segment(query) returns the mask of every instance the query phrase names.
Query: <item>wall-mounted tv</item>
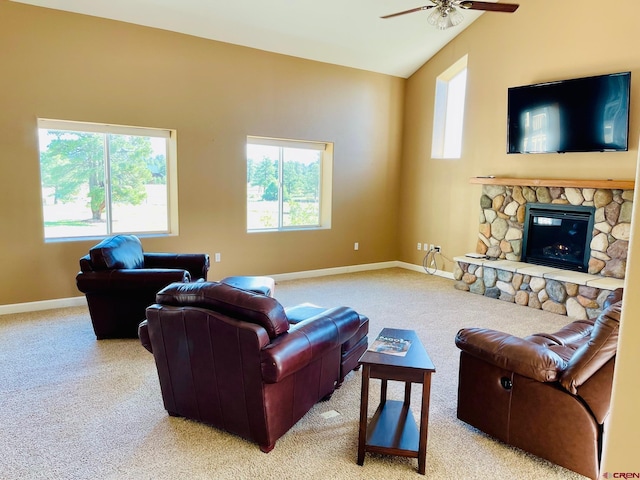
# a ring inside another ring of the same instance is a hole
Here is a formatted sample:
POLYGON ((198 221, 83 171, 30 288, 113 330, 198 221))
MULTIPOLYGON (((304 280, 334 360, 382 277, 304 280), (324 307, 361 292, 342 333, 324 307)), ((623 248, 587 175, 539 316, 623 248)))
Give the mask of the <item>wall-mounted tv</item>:
POLYGON ((550 153, 612 151, 628 151, 630 81, 630 71, 611 74, 514 87, 508 88, 508 128, 507 153, 550 153))

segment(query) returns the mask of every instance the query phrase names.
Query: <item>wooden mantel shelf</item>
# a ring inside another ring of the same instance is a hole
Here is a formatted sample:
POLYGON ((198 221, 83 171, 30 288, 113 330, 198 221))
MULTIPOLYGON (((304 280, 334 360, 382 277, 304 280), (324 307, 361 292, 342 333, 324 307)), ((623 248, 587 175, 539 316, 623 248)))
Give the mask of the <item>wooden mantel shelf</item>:
POLYGON ((469 182, 473 184, 494 185, 517 186, 543 186, 547 187, 580 188, 614 189, 631 190, 635 188, 635 180, 615 180, 611 179, 603 180, 556 179, 508 178, 510 177, 472 177, 469 182))

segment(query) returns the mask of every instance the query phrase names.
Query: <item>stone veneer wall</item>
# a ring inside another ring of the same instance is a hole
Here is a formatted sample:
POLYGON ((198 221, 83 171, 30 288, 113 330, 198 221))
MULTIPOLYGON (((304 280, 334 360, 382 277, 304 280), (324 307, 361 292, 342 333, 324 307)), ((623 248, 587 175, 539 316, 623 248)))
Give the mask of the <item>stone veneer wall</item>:
POLYGON ((480 202, 481 207, 479 236, 476 251, 491 258, 517 261, 521 259, 526 203, 558 204, 595 206, 594 229, 591 242, 591 254, 588 273, 608 277, 623 279, 625 274, 634 190, 552 187, 484 185, 480 202))
POLYGON ((478 265, 458 260, 454 267, 455 288, 517 304, 543 310, 577 319, 596 318, 603 308, 603 304, 612 290, 598 288, 518 273, 482 265, 478 265))

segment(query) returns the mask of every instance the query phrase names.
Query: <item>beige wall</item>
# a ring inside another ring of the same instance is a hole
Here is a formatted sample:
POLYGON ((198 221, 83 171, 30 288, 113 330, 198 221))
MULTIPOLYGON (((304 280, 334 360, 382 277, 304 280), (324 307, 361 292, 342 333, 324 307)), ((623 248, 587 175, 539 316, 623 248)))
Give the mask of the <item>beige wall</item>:
POLYGON ((47 243, 43 242, 36 122, 38 117, 178 129, 179 236, 143 239, 145 251, 220 252, 223 262, 212 265, 211 280, 234 274, 271 274, 394 260, 398 259, 396 218, 404 79, 299 59, 134 25, 7 2, 0 0, 0 145, 0 210, 2 218, 0 288, 0 305, 78 296, 75 281, 79 259, 95 241, 47 243), (247 134, 334 142, 333 217, 330 231, 246 234, 244 143, 247 134), (357 240, 360 250, 352 250, 357 240))
MULTIPOLYGON (((400 260, 418 264, 423 256, 415 249, 418 241, 440 244, 448 258, 475 250, 479 220, 481 187, 467 183, 471 176, 494 174, 498 176, 594 179, 635 179, 640 125, 640 55, 637 48, 639 37, 636 23, 640 15, 640 3, 635 0, 619 0, 611 11, 598 0, 568 0, 562 1, 520 0, 520 9, 514 14, 485 14, 409 79, 406 90, 402 169, 400 260), (506 155, 506 92, 508 87, 545 81, 630 70, 632 74, 630 150, 624 153, 582 153, 539 155, 506 155), (462 159, 457 160, 435 160, 430 158, 435 78, 464 54, 468 54, 468 78, 462 159), (463 201, 450 204, 452 197, 463 201)), ((603 472, 640 472, 640 457, 637 452, 640 417, 638 413, 640 350, 638 346, 640 335, 640 299, 629 294, 625 298, 620 351, 617 358, 615 394, 603 472)), ((640 228, 635 220, 627 276, 627 290, 640 280, 640 228)), ((450 271, 452 263, 446 261, 445 266, 450 271)))

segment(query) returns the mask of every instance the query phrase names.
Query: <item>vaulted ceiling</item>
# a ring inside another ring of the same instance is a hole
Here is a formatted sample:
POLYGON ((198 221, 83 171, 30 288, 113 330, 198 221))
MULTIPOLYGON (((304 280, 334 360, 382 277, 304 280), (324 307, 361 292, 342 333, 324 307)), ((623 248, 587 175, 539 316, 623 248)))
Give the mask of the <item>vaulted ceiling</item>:
POLYGON ((430 0, 89 0, 11 0, 17 2, 127 22, 303 58, 407 78, 451 40, 480 16, 480 12, 465 10, 463 24, 444 30, 439 30, 427 23, 428 10, 382 20, 381 16, 430 4, 430 0))

